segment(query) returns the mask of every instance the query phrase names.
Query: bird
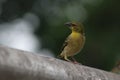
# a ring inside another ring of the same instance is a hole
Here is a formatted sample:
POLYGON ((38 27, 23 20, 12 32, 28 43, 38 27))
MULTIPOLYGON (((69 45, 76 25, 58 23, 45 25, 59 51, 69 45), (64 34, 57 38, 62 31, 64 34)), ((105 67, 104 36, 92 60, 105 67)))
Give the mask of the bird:
POLYGON ((69 27, 71 31, 70 35, 67 37, 63 45, 62 50, 59 56, 62 58, 65 58, 63 59, 70 62, 79 63, 74 59, 74 55, 75 55, 81 51, 85 43, 85 35, 84 28, 82 24, 83 23, 77 22, 68 22, 64 24, 69 27), (69 57, 73 60, 75 61, 71 61, 69 58, 68 60, 69 57))

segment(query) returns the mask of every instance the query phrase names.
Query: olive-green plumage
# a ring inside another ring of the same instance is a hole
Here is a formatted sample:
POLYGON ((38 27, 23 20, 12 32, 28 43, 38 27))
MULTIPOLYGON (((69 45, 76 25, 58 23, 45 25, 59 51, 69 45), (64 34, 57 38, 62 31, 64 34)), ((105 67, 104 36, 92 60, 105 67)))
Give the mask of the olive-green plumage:
POLYGON ((71 33, 66 40, 63 46, 63 49, 60 55, 60 56, 64 58, 65 60, 70 61, 68 58, 69 57, 73 57, 75 55, 80 52, 83 47, 85 42, 84 29, 82 24, 77 22, 70 22, 65 24, 70 28, 72 32, 71 33))

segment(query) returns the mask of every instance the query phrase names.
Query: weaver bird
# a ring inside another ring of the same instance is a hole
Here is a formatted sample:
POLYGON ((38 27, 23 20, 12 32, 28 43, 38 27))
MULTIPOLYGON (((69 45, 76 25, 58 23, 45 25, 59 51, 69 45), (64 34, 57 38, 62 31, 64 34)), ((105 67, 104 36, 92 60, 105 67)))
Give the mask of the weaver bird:
POLYGON ((63 45, 62 51, 60 55, 60 57, 61 57, 68 61, 72 61, 69 59, 67 58, 70 57, 75 61, 73 62, 78 62, 72 57, 75 55, 80 52, 83 47, 85 42, 84 29, 83 25, 81 23, 75 22, 69 22, 64 25, 68 26, 71 30, 71 34, 68 36, 63 45))

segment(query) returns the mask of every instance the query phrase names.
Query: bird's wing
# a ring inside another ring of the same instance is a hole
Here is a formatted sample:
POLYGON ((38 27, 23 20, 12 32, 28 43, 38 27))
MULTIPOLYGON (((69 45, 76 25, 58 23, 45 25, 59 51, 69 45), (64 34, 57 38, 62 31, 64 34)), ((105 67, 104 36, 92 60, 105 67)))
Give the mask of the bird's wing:
POLYGON ((68 36, 63 45, 61 49, 62 52, 67 45, 68 45, 70 38, 69 36, 68 36))

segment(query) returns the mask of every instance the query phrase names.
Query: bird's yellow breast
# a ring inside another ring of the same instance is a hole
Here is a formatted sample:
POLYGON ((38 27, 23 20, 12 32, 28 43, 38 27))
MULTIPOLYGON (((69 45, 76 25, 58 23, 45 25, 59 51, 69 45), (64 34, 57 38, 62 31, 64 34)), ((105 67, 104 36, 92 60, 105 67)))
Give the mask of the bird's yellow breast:
POLYGON ((79 52, 82 48, 84 44, 84 40, 85 41, 83 34, 82 36, 81 33, 76 32, 72 32, 69 37, 68 45, 65 47, 65 49, 67 56, 71 56, 74 55, 79 52))
POLYGON ((76 32, 72 32, 70 36, 74 39, 80 38, 80 33, 76 32))

